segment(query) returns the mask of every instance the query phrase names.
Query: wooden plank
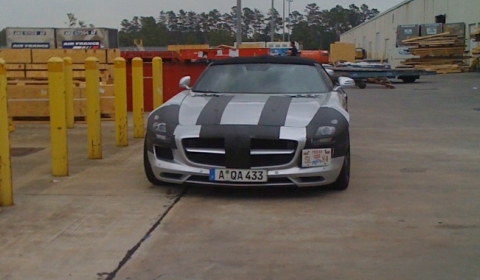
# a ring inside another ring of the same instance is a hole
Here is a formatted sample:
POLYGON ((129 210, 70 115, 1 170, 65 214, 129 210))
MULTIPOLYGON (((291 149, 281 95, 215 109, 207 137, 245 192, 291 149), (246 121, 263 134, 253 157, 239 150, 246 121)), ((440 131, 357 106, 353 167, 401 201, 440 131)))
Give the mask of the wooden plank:
POLYGON ((32 49, 32 63, 47 63, 51 57, 58 57, 62 58, 67 56, 72 58, 72 63, 84 63, 86 58, 91 57, 96 57, 100 63, 106 63, 107 58, 106 57, 106 50, 104 49, 95 50, 89 49, 81 49, 77 50, 67 49, 32 49))
POLYGON ((6 62, 7 63, 31 63, 31 50, 27 49, 0 49, 0 58, 3 58, 6 62))
MULTIPOLYGON (((42 70, 46 71, 48 70, 48 66, 47 63, 37 63, 33 64, 22 64, 26 70, 42 70)), ((71 65, 74 71, 84 71, 85 69, 85 64, 83 63, 76 63, 71 65)), ((105 70, 110 69, 109 67, 110 65, 109 64, 101 63, 99 65, 99 70, 105 70)))
POLYGON ((440 70, 436 71, 437 73, 438 74, 445 74, 458 73, 462 73, 462 70, 440 70))
POLYGON ((18 70, 24 70, 26 64, 22 63, 8 63, 10 64, 6 64, 6 67, 7 71, 18 70))
POLYGON ((21 79, 25 78, 25 74, 24 70, 19 71, 15 71, 9 70, 11 71, 7 71, 7 79, 14 79, 23 78, 21 79))
MULTIPOLYGON (((11 77, 23 77, 33 79, 47 79, 48 77, 47 64, 41 63, 36 64, 25 64, 26 69, 21 75, 13 76, 11 77)), ((112 69, 114 68, 107 64, 100 64, 99 73, 100 71, 100 77, 102 81, 106 81, 112 79, 113 75, 113 72, 110 72, 106 69, 112 69)), ((73 64, 73 78, 75 79, 79 78, 80 80, 85 78, 84 64, 73 64)))
POLYGON ((106 58, 107 56, 106 63, 109 64, 113 64, 116 57, 121 57, 121 53, 120 49, 107 49, 106 52, 106 58))
POLYGON ((446 35, 450 35, 450 33, 448 32, 443 32, 445 33, 440 33, 438 34, 425 36, 410 38, 411 39, 402 40, 402 43, 415 42, 413 41, 419 40, 432 38, 445 36, 446 35))

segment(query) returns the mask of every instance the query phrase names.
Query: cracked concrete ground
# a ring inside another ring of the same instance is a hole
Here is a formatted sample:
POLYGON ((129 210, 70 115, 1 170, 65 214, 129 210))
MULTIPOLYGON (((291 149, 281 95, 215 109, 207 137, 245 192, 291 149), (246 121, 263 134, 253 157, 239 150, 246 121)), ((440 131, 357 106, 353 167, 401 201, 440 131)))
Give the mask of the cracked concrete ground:
POLYGON ((142 163, 142 139, 130 139, 130 147, 117 149, 113 144, 113 123, 103 123, 104 160, 86 160, 85 126, 79 124, 73 131, 69 131, 70 177, 53 179, 49 173, 48 125, 17 124, 17 131, 12 134, 12 147, 41 147, 46 148, 28 156, 13 158, 16 206, 0 209, 0 279, 480 279, 480 203, 480 127, 480 91, 472 89, 480 86, 480 75, 471 73, 425 77, 415 84, 396 84, 397 88, 392 90, 369 84, 366 90, 349 89, 349 108, 351 115, 352 175, 350 188, 344 192, 335 192, 318 189, 269 189, 251 190, 196 187, 152 187, 144 178, 142 163))
POLYGON ((143 140, 130 138, 128 147, 120 148, 114 146, 114 122, 102 122, 102 134, 103 160, 87 160, 86 124, 79 124, 72 130, 68 130, 69 170, 70 177, 51 177, 49 127, 47 123, 26 123, 16 122, 16 131, 11 134, 12 166, 15 206, 0 209, 0 279, 101 279, 115 270, 129 250, 139 242, 172 204, 183 188, 152 187, 144 177, 142 156, 143 140), (31 154, 18 153, 20 148, 43 148, 31 154))

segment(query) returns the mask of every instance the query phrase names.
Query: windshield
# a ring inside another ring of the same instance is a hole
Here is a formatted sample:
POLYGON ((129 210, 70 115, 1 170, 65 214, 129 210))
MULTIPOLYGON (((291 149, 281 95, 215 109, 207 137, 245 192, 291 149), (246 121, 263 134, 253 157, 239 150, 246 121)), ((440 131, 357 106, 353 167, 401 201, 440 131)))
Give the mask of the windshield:
POLYGON ((273 64, 257 63, 255 64, 237 64, 213 65, 204 72, 193 88, 194 92, 219 93, 277 93, 281 94, 318 93, 325 93, 329 91, 328 87, 321 74, 322 69, 318 69, 314 65, 288 64, 273 64))

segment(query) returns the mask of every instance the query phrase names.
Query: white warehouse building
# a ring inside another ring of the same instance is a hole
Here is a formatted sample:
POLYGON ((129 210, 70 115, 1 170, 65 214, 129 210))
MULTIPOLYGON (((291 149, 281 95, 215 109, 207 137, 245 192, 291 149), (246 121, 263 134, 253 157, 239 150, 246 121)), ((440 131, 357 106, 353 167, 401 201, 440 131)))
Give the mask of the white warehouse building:
POLYGON ((340 35, 340 41, 354 43, 356 48, 363 48, 367 53, 367 58, 378 59, 388 59, 388 62, 394 67, 398 66, 407 56, 401 54, 402 50, 401 46, 397 46, 397 28, 399 25, 426 24, 433 24, 437 22, 443 22, 447 24, 454 23, 465 23, 466 50, 469 51, 480 44, 470 39, 470 34, 480 27, 480 0, 406 0, 372 19, 340 35))

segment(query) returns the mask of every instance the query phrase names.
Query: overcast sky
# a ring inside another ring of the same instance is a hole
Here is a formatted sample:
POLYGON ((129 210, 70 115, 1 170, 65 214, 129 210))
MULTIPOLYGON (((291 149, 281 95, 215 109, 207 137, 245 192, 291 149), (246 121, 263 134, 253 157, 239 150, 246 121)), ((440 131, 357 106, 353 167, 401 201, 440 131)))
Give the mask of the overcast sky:
MULTIPOLYGON (((172 10, 176 12, 182 9, 199 13, 206 12, 216 8, 222 13, 230 11, 231 7, 236 5, 236 0, 0 0, 2 11, 0 18, 0 29, 7 27, 66 27, 67 13, 74 13, 79 20, 83 20, 88 24, 93 24, 98 27, 119 28, 123 19, 131 19, 135 16, 153 16, 157 18, 161 10, 168 11, 172 10)), ((291 10, 304 11, 306 4, 315 3, 322 9, 329 9, 337 4, 347 8, 352 2, 357 5, 366 4, 371 8, 377 8, 381 12, 403 1, 401 0, 365 0, 361 1, 351 0, 294 0, 291 4, 291 10)), ((271 5, 271 0, 242 0, 242 7, 256 8, 266 13, 271 5)), ((282 0, 275 0, 275 7, 282 15, 282 0)))

